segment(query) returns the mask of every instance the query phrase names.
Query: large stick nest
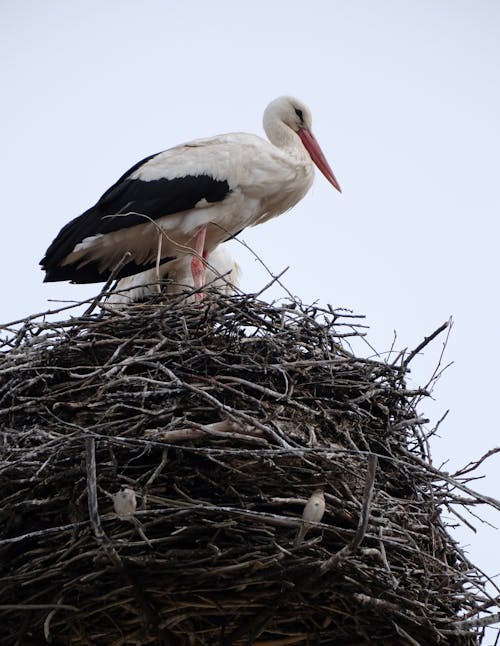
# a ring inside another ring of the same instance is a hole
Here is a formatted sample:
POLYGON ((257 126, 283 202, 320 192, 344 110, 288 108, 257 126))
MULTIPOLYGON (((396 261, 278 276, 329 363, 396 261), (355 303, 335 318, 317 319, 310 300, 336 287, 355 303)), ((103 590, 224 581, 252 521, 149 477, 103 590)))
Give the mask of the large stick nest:
POLYGON ((483 633, 477 613, 495 605, 484 589, 485 576, 472 566, 447 532, 440 515, 443 508, 486 501, 467 489, 465 477, 452 478, 432 467, 418 404, 426 392, 408 389, 405 380, 409 356, 402 355, 396 365, 354 357, 344 337, 360 334, 359 319, 348 314, 299 305, 275 307, 251 297, 207 297, 202 306, 150 303, 54 323, 30 318, 4 343, 0 366, 0 414, 3 449, 0 467, 0 580, 1 644, 86 644, 112 646, 127 644, 479 644, 483 633), (321 525, 311 528, 301 546, 293 546, 304 504, 316 488, 324 487, 327 509, 321 525), (139 502, 133 519, 121 519, 114 513, 112 496, 123 483, 134 487, 139 502))

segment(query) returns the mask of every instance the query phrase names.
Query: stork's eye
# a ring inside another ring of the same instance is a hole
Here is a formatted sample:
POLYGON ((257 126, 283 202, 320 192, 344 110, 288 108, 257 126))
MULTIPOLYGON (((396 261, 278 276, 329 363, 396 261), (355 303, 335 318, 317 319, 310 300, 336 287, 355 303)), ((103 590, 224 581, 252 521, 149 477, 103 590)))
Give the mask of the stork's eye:
POLYGON ((297 108, 296 107, 295 112, 296 114, 299 118, 301 122, 302 124, 304 120, 303 117, 303 111, 297 108))

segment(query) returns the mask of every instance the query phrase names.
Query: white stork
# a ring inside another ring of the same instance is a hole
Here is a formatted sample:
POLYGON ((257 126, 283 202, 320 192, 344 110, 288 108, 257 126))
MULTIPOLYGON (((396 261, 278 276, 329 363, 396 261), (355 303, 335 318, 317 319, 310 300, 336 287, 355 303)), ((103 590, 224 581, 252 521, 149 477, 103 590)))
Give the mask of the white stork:
POLYGON ((261 223, 290 209, 308 192, 313 180, 313 161, 336 190, 342 190, 311 131, 311 113, 303 103, 286 95, 271 102, 264 112, 263 125, 270 142, 252 134, 234 133, 193 141, 150 156, 136 164, 108 189, 94 206, 64 226, 50 246, 40 264, 45 271, 45 282, 68 280, 77 283, 88 283, 108 280, 113 275, 119 279, 152 268, 157 262, 168 263, 186 254, 192 257, 191 267, 195 289, 205 285, 204 258, 222 242, 236 235, 247 227, 261 223))
MULTIPOLYGON (((105 304, 120 308, 133 302, 143 300, 150 296, 158 293, 159 281, 169 281, 163 284, 162 292, 168 296, 173 296, 192 291, 194 287, 190 256, 181 255, 178 259, 161 265, 158 271, 154 268, 129 277, 122 278, 118 283, 114 291, 107 300, 105 304)), ((219 292, 228 295, 233 294, 238 286, 241 273, 241 269, 228 252, 225 244, 221 244, 207 256, 206 280, 208 284, 219 292)), ((193 300, 190 295, 187 300, 193 300)))

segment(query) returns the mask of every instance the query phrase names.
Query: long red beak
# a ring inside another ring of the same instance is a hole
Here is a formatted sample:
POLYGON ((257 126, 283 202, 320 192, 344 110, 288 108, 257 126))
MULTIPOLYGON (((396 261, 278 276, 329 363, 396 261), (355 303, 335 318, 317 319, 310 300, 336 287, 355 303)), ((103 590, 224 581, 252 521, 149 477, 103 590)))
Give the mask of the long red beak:
POLYGON ((313 161, 328 181, 340 192, 342 192, 339 184, 320 147, 317 141, 311 131, 302 127, 297 132, 313 161))

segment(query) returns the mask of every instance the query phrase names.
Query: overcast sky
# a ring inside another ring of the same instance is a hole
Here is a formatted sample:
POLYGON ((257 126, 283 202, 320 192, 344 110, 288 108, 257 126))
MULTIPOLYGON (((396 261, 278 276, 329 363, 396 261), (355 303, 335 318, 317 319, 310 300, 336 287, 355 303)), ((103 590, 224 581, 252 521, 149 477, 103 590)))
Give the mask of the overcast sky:
MULTIPOLYGON (((496 0, 319 0, 228 1, 90 0, 80 1, 0 0, 0 45, 2 101, 2 227, 0 265, 5 284, 0 319, 5 322, 48 308, 48 299, 83 299, 97 292, 99 286, 76 286, 59 283, 43 284, 38 262, 62 225, 92 205, 110 184, 139 159, 192 138, 233 131, 262 132, 262 112, 271 99, 289 93, 306 102, 313 112, 313 129, 344 191, 340 196, 319 173, 310 194, 290 213, 241 235, 276 274, 289 265, 284 282, 302 301, 345 307, 367 316, 370 343, 381 353, 390 347, 395 329, 398 348, 413 347, 451 315, 455 322, 444 360, 454 362, 435 387, 434 400, 422 404, 422 412, 436 420, 449 408, 450 412, 433 446, 436 465, 448 458, 451 471, 498 444, 498 298, 500 110, 500 3, 496 0)), ((499 532, 477 522, 478 536, 467 530, 459 533, 473 560, 493 575, 500 572, 499 532)), ((244 246, 233 243, 234 254, 243 269, 243 290, 256 292, 270 279, 244 246)), ((436 363, 443 341, 439 340, 414 363, 414 386, 426 382, 436 363)), ((500 498, 500 456, 482 469, 487 478, 474 484, 483 491, 500 498)), ((278 287, 267 294, 268 299, 283 296, 278 287)), ((498 526, 500 513, 484 515, 498 526)))

